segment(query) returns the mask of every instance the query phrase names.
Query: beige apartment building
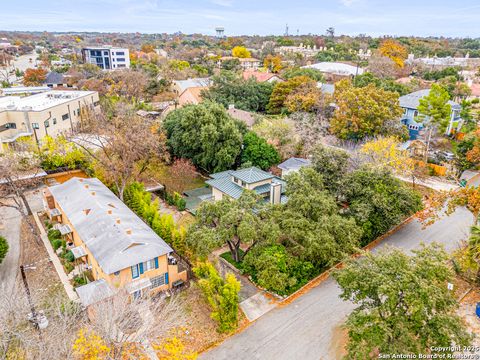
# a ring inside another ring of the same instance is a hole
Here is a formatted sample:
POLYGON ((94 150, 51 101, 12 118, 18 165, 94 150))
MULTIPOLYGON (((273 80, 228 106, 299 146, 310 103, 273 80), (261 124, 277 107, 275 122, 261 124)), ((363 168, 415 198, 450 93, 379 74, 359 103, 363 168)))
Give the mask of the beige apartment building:
POLYGON ((54 137, 61 135, 67 135, 77 128, 81 118, 81 113, 87 109, 94 110, 99 106, 99 97, 97 92, 93 91, 63 91, 53 90, 25 97, 15 96, 8 96, 0 97, 0 153, 10 146, 15 146, 15 142, 20 138, 25 137, 32 137, 38 142, 47 135, 54 137))

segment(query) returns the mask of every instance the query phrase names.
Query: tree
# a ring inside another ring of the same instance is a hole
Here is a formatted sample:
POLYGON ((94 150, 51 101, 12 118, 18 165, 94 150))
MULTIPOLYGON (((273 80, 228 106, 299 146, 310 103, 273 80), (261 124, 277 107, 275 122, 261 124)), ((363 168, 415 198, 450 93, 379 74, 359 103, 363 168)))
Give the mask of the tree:
POLYGON ((42 139, 41 146, 39 150, 42 168, 46 170, 54 170, 62 167, 66 167, 70 169, 76 169, 87 166, 88 162, 88 158, 84 151, 73 143, 67 140, 65 137, 61 136, 54 138, 47 136, 42 139))
POLYGON ((399 98, 398 94, 380 89, 371 84, 361 88, 354 88, 349 80, 343 80, 337 83, 334 95, 336 107, 331 123, 331 129, 332 133, 343 139, 360 140, 368 136, 374 136, 379 134, 385 122, 388 120, 397 118, 401 116, 402 110, 399 105, 399 98))
POLYGON ((263 117, 253 126, 252 130, 267 141, 267 143, 273 145, 279 153, 281 158, 284 159, 288 158, 296 154, 300 139, 295 133, 295 124, 290 118, 271 118, 263 117))
POLYGON ((407 59, 408 53, 407 49, 402 45, 396 41, 392 39, 386 39, 380 44, 379 51, 381 55, 389 58, 394 61, 398 68, 403 68, 405 64, 405 60, 407 59))
POLYGON ((98 176, 108 183, 112 184, 119 197, 123 200, 123 193, 128 184, 138 179, 148 168, 152 160, 165 158, 165 138, 147 122, 135 114, 133 108, 117 106, 117 116, 110 119, 100 113, 92 113, 82 124, 82 131, 84 135, 75 137, 72 141, 79 147, 83 149, 91 160, 95 163, 94 166, 98 176))
POLYGON ((26 69, 24 75, 23 80, 23 84, 26 86, 38 86, 42 84, 45 81, 47 73, 45 69, 41 68, 36 69, 28 68, 30 69, 26 69))
POLYGON ((239 59, 237 58, 232 58, 234 59, 229 59, 223 60, 221 64, 221 68, 224 70, 237 72, 237 71, 241 70, 241 64, 239 59))
POLYGON ((268 112, 272 114, 278 114, 285 110, 285 102, 288 96, 295 90, 304 84, 312 84, 312 86, 316 86, 316 82, 313 80, 305 76, 297 76, 299 77, 294 77, 284 82, 276 83, 273 89, 267 108, 268 112))
POLYGON ((451 106, 449 103, 450 97, 447 91, 441 86, 437 84, 433 84, 428 95, 419 100, 418 112, 425 117, 429 117, 426 119, 433 127, 438 126, 443 132, 448 127, 450 119, 451 110, 451 106))
POLYGON ((170 174, 173 178, 172 184, 170 189, 167 190, 175 192, 182 194, 185 190, 189 190, 185 187, 191 182, 191 179, 197 175, 196 168, 189 159, 175 159, 175 160, 170 168, 170 174))
POLYGON ((204 99, 219 103, 227 109, 230 105, 234 104, 236 108, 247 111, 261 112, 265 111, 274 87, 274 83, 264 82, 258 82, 253 78, 246 80, 239 76, 230 72, 222 72, 221 74, 213 77, 213 84, 208 91, 204 91, 202 95, 204 99))
POLYGON ((409 216, 415 213, 423 208, 421 197, 418 193, 409 188, 399 180, 392 176, 388 170, 377 169, 361 168, 348 174, 346 177, 341 190, 342 194, 348 205, 348 214, 352 215, 363 229, 362 244, 363 247, 373 240, 386 232, 409 216))
POLYGON ((243 257, 254 247, 261 243, 269 243, 278 237, 278 230, 277 226, 268 220, 268 214, 265 204, 259 201, 259 197, 252 191, 244 190, 242 194, 238 200, 233 200, 226 197, 219 201, 202 203, 196 212, 197 222, 194 226, 190 228, 187 238, 187 242, 192 249, 200 256, 206 256, 214 249, 227 243, 233 259, 237 262, 241 262, 243 257), (244 252, 240 251, 242 245, 246 246, 244 252))
POLYGON ((0 191, 0 207, 8 207, 16 209, 27 222, 33 232, 36 228, 29 220, 28 216, 33 214, 26 197, 27 191, 33 188, 41 183, 41 179, 39 175, 42 171, 39 165, 39 159, 35 154, 27 152, 18 152, 8 151, 0 156, 0 174, 1 178, 0 191))
POLYGON ((280 56, 267 55, 265 58, 263 63, 265 68, 267 68, 270 72, 274 73, 278 73, 283 68, 282 64, 282 60, 280 56))
POLYGON ((359 243, 361 232, 354 219, 341 216, 335 200, 326 189, 321 175, 312 168, 303 168, 298 172, 291 174, 287 177, 287 192, 288 202, 279 209, 273 215, 280 226, 282 243, 287 244, 291 253, 303 260, 311 262, 317 270, 333 265, 347 255, 355 252, 359 243))
POLYGON ((155 48, 153 44, 145 43, 141 45, 141 51, 147 53, 153 53, 155 52, 155 48))
POLYGON ((429 352, 435 347, 443 347, 442 354, 453 352, 452 343, 458 345, 468 345, 470 339, 462 319, 456 313, 457 303, 451 291, 445 285, 453 279, 453 274, 447 263, 448 256, 437 244, 412 251, 414 256, 409 256, 397 249, 385 249, 376 254, 366 253, 358 260, 349 260, 344 268, 335 272, 333 276, 341 288, 343 299, 351 301, 358 306, 349 316, 346 323, 349 336, 347 359, 377 358, 380 353, 416 354, 429 352))
POLYGON ((242 137, 243 127, 226 113, 225 109, 221 105, 209 102, 205 102, 198 105, 187 105, 168 114, 163 124, 167 137, 167 143, 171 153, 174 157, 191 159, 194 165, 209 171, 221 171, 229 169, 235 162, 241 151, 242 137))
POLYGON ((408 167, 410 158, 406 152, 399 149, 400 142, 395 137, 380 137, 363 144, 360 149, 360 153, 364 155, 366 158, 367 163, 376 168, 385 169, 389 169, 399 174, 404 173, 408 167))
POLYGON ((249 163, 254 166, 260 167, 260 168, 265 170, 277 164, 281 161, 280 156, 276 150, 272 145, 268 144, 266 140, 258 136, 255 132, 250 131, 245 134, 243 141, 243 148, 241 158, 242 163, 249 163))
POLYGON ((0 265, 7 254, 9 247, 7 240, 4 237, 0 236, 0 265))
POLYGON ((346 151, 339 149, 319 145, 313 150, 312 157, 312 167, 322 176, 324 187, 337 197, 349 167, 349 162, 350 156, 346 151))
POLYGON ((111 350, 105 343, 101 337, 100 337, 92 331, 88 331, 84 329, 81 329, 78 334, 78 337, 75 341, 73 348, 77 358, 80 360, 87 360, 108 359, 111 350))
POLYGON ((251 57, 251 53, 243 46, 235 46, 232 50, 232 56, 239 58, 249 58, 251 57))
POLYGON ((322 72, 317 69, 311 68, 305 68, 294 67, 286 69, 282 74, 281 74, 284 79, 288 80, 295 77, 301 76, 305 76, 310 78, 315 81, 320 82, 324 82, 325 80, 322 72))
POLYGON ((401 96, 405 95, 411 92, 410 88, 408 86, 398 83, 391 79, 386 79, 377 77, 376 75, 370 72, 366 72, 356 76, 353 81, 353 86, 356 87, 362 88, 370 84, 374 85, 378 88, 380 88, 387 91, 396 92, 401 96))
POLYGON ((234 275, 229 272, 226 276, 224 281, 221 277, 211 263, 199 263, 193 270, 196 276, 200 278, 198 283, 207 301, 212 309, 211 318, 218 322, 218 331, 221 333, 233 331, 238 325, 238 305, 239 299, 238 295, 241 285, 234 275))
POLYGON ((316 83, 312 82, 308 82, 301 85, 292 91, 286 98, 284 104, 286 108, 289 112, 298 112, 296 111, 312 112, 317 109, 320 105, 322 94, 321 90, 318 88, 316 83))

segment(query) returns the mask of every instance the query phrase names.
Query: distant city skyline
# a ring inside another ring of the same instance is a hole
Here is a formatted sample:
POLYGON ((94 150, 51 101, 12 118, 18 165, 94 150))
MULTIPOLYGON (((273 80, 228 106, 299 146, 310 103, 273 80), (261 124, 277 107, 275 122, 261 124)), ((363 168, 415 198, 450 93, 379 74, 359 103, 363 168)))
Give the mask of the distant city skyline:
POLYGON ((278 0, 274 1, 232 0, 186 0, 182 1, 164 0, 53 0, 44 1, 31 0, 18 0, 2 3, 0 30, 78 32, 87 31, 110 32, 171 33, 180 31, 187 34, 198 33, 214 35, 216 26, 225 27, 225 36, 244 35, 283 35, 287 22, 290 35, 302 34, 324 34, 327 27, 334 27, 337 34, 353 35, 366 34, 374 36, 385 35, 465 37, 480 37, 480 28, 477 23, 480 18, 480 5, 477 0, 460 0, 453 3, 449 1, 441 0, 390 2, 378 0, 298 0, 294 1, 278 0))

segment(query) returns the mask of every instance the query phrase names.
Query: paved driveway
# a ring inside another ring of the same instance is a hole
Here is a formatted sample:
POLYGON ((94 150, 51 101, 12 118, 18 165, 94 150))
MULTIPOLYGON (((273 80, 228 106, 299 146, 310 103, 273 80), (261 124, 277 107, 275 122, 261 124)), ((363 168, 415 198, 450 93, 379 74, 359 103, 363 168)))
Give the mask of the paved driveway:
MULTIPOLYGON (((244 331, 228 339, 218 347, 202 355, 199 359, 210 359, 214 360, 229 359, 241 360, 245 359, 288 360, 293 359, 312 360, 336 358, 335 351, 332 347, 335 332, 354 307, 352 303, 343 301, 339 298, 340 290, 333 279, 328 279, 306 294, 297 299, 287 306, 278 308, 270 312, 259 319, 244 331)), ((392 245, 408 251, 417 247, 421 242, 430 243, 435 241, 444 245, 446 249, 450 251, 456 248, 459 242, 466 237, 474 219, 473 215, 465 209, 458 209, 455 213, 438 221, 424 230, 420 224, 416 221, 409 223, 386 239, 375 250, 386 245, 392 245)))

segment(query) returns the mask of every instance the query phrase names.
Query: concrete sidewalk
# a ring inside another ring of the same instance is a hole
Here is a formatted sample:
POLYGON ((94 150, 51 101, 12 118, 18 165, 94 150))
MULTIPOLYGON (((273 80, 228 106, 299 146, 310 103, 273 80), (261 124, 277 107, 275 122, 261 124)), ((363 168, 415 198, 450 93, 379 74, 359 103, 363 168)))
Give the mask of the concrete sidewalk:
POLYGON ((80 301, 76 292, 70 282, 67 275, 64 270, 63 266, 60 261, 54 250, 42 225, 37 213, 33 213, 34 218, 37 226, 40 232, 40 236, 48 253, 49 257, 52 262, 59 277, 70 300, 77 302, 80 301))

